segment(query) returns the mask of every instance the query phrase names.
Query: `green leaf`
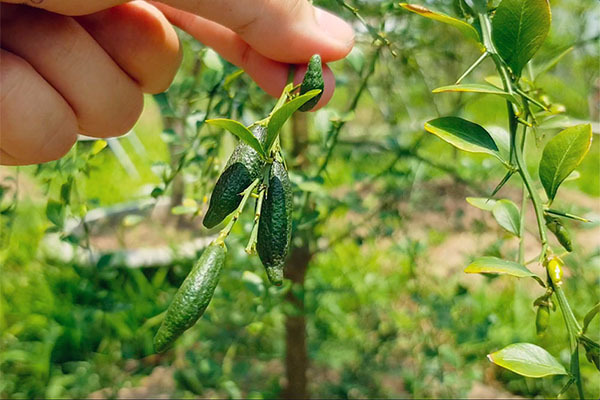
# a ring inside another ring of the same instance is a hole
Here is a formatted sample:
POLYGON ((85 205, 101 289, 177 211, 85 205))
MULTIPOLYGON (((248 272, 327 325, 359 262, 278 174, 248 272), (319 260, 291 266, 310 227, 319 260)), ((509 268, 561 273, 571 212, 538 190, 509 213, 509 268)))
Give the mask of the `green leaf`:
POLYGON ((588 312, 584 318, 583 327, 582 332, 585 333, 586 332, 589 325, 594 318, 600 311, 600 303, 598 303, 588 312))
POLYGON ((281 128, 290 117, 297 110, 305 103, 320 93, 322 90, 312 90, 295 98, 287 103, 286 103, 276 110, 270 118, 267 128, 267 137, 265 147, 268 154, 281 128))
POLYGON ((467 92, 472 93, 491 94, 500 96, 510 101, 515 104, 519 104, 518 100, 511 94, 503 90, 491 85, 481 84, 462 84, 460 85, 453 85, 445 86, 437 88, 432 91, 433 93, 452 92, 467 92))
POLYGON ((447 142, 462 150, 470 152, 491 154, 499 158, 498 148, 491 136, 482 126, 458 117, 443 117, 429 121, 425 125, 425 129, 447 142))
POLYGON ((550 354, 544 349, 538 346, 528 343, 516 343, 508 346, 503 349, 488 355, 488 359, 495 364, 519 374, 527 377, 538 378, 551 375, 567 375, 565 368, 550 354))
POLYGON ((64 224, 65 213, 65 209, 62 203, 58 202, 54 200, 48 200, 46 207, 46 216, 48 220, 58 227, 62 228, 64 224))
POLYGON ((520 76, 523 68, 542 45, 550 29, 551 17, 550 5, 548 0, 503 0, 496 10, 492 23, 492 38, 499 54, 506 63, 512 70, 515 75, 520 76))
POLYGON ((478 42, 480 42, 479 34, 474 27, 467 23, 439 12, 433 11, 423 6, 414 4, 400 3, 400 6, 410 11, 430 19, 436 20, 453 26, 461 31, 466 36, 478 42))
POLYGON ((475 207, 485 211, 492 211, 493 208, 496 203, 496 200, 491 199, 487 198, 483 198, 467 197, 466 200, 468 203, 475 207))
POLYGON ((505 260, 495 257, 487 257, 480 257, 475 260, 463 271, 467 273, 482 273, 501 274, 505 274, 521 278, 522 277, 537 277, 537 276, 521 264, 511 261, 505 260))
POLYGON ((254 136, 249 129, 239 122, 234 120, 228 119, 211 119, 206 121, 208 124, 222 128, 227 130, 236 136, 245 143, 251 147, 257 152, 266 158, 265 152, 262 147, 260 143, 254 136))
POLYGON ((546 145, 543 152, 539 167, 539 174, 541 181, 550 201, 554 199, 558 189, 561 184, 577 167, 581 162, 589 150, 592 142, 592 131, 590 123, 571 127, 562 131, 550 140, 546 145))
POLYGON ((520 213, 518 207, 510 200, 503 199, 498 201, 497 201, 492 210, 492 213, 497 222, 505 229, 516 236, 520 236, 520 213))

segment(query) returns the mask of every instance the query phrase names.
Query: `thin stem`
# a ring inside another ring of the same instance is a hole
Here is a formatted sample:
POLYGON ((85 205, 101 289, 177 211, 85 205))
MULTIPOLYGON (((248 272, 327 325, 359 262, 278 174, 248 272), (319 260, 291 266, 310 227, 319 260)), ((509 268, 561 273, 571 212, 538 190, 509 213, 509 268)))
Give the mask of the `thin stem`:
POLYGON ((255 187, 259 184, 260 180, 259 177, 253 181, 251 185, 246 188, 242 193, 243 197, 238 207, 234 213, 232 218, 223 230, 220 231, 219 236, 215 239, 214 244, 223 244, 225 239, 226 239, 234 225, 237 221, 243 210, 255 187))
POLYGON ((486 50, 468 69, 464 72, 456 82, 455 84, 458 85, 461 83, 464 78, 465 78, 473 71, 486 59, 489 54, 486 50))
POLYGON ((519 264, 523 265, 525 258, 525 221, 527 201, 527 189, 523 183, 522 190, 522 199, 521 206, 519 238, 520 239, 519 244, 519 251, 518 260, 519 264))
POLYGON ((264 187, 259 190, 259 192, 256 204, 253 226, 250 237, 249 241, 245 249, 245 252, 250 255, 254 254, 256 251, 256 246, 259 222, 261 214, 262 205, 264 197, 266 191, 264 187))

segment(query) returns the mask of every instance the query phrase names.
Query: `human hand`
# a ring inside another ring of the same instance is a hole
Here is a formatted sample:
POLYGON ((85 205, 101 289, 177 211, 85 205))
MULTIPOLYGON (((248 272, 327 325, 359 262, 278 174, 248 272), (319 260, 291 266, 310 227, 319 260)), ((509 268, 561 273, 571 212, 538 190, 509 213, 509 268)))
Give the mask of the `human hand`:
MULTIPOLYGON (((76 140, 78 133, 96 137, 109 137, 126 133, 138 119, 143 105, 143 93, 156 93, 166 90, 173 78, 181 60, 181 50, 175 31, 167 19, 217 51, 227 60, 241 67, 269 94, 277 97, 286 84, 289 63, 306 63, 312 54, 319 53, 325 62, 343 58, 353 46, 352 29, 340 19, 324 11, 313 8, 306 0, 194 0, 166 0, 161 3, 137 1, 109 0, 30 0, 31 7, 5 3, 19 3, 24 0, 3 0, 1 8, 0 119, 0 164, 19 165, 45 162, 59 158, 67 152, 76 140)), ((326 88, 319 105, 326 104, 333 92, 335 78, 327 67, 324 71, 326 88)), ((300 67, 297 72, 298 80, 304 72, 300 67)))

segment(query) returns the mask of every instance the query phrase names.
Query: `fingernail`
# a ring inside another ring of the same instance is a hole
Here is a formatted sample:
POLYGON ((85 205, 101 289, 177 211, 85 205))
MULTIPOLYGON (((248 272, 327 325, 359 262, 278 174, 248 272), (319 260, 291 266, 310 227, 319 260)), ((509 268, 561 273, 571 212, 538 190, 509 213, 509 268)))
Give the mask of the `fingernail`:
POLYGON ((354 45, 354 33, 352 27, 347 22, 333 14, 321 9, 316 8, 316 18, 320 28, 331 38, 335 40, 341 46, 348 50, 354 45))

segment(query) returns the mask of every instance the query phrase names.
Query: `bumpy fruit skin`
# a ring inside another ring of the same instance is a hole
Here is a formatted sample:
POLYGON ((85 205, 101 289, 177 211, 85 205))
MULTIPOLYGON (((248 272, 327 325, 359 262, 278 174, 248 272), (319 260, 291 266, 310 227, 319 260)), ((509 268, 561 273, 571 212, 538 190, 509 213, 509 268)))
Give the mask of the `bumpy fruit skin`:
POLYGON ((218 281, 225 257, 225 249, 222 245, 213 244, 206 248, 200 258, 178 290, 166 313, 164 320, 154 338, 154 347, 157 352, 163 352, 186 330, 190 328, 203 314, 211 300, 218 281))
POLYGON ((291 238, 293 201, 291 185, 287 171, 282 163, 276 161, 272 164, 268 190, 262 205, 258 231, 257 244, 256 248, 261 261, 265 267, 270 282, 276 285, 282 285, 285 259, 288 252, 291 238))
MULTIPOLYGON (((256 151, 246 144, 241 141, 236 147, 230 157, 224 170, 217 181, 212 193, 208 209, 203 221, 204 226, 208 228, 212 228, 220 223, 239 206, 242 199, 241 193, 256 179, 260 176, 265 162, 256 151)), ((262 126, 255 126, 252 131, 253 134, 263 145, 266 138, 266 128, 262 126)))
POLYGON ((559 220, 551 217, 546 217, 546 224, 549 229, 555 236, 564 249, 568 251, 568 252, 572 252, 573 248, 572 247, 572 243, 569 232, 559 220))
POLYGON ((536 332, 538 336, 544 336, 549 324, 550 312, 549 306, 545 305, 539 305, 536 316, 536 332))
POLYGON ((309 111, 317 104, 322 95, 324 87, 324 83, 322 71, 322 64, 320 55, 316 54, 311 57, 308 66, 307 71, 303 79, 300 89, 300 95, 307 93, 309 91, 316 89, 320 89, 322 93, 320 93, 302 105, 299 110, 304 112, 309 111))

